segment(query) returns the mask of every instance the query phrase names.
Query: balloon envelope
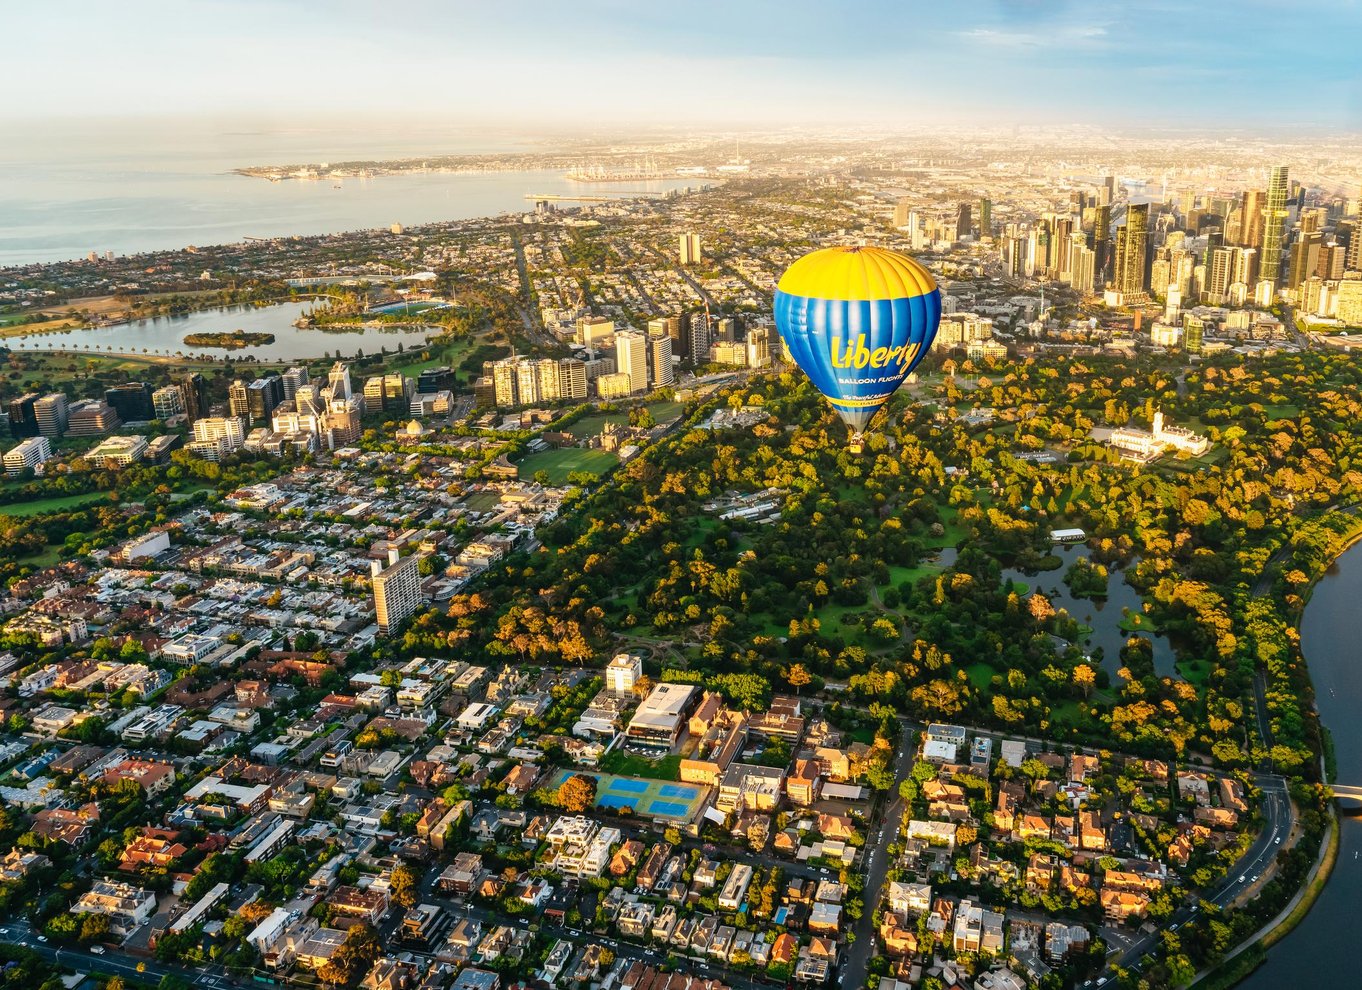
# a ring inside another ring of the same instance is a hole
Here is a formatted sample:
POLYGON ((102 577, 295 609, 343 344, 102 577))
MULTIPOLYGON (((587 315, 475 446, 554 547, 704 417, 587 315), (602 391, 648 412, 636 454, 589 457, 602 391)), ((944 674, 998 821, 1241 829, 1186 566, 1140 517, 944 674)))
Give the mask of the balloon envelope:
POLYGON ((817 250, 795 261, 779 280, 773 308, 778 329, 795 360, 854 432, 860 433, 926 353, 935 337, 941 314, 940 292, 931 274, 920 263, 896 252, 874 247, 836 247, 817 250))

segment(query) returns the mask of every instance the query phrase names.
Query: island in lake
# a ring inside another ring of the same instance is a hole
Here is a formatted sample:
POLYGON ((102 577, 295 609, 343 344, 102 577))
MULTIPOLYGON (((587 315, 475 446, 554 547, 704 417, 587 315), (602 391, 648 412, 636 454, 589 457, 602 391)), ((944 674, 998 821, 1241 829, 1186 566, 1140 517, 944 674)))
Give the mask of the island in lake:
POLYGON ((237 330, 230 332, 202 332, 190 333, 182 339, 187 346, 237 349, 252 346, 273 344, 276 339, 274 333, 237 330))

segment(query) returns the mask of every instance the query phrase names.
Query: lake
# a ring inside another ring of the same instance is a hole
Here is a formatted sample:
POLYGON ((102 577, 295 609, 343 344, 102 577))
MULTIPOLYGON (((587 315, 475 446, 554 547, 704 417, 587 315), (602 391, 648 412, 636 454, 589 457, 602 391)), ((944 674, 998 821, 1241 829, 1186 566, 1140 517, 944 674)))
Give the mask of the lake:
POLYGON ((410 329, 367 327, 344 331, 296 328, 293 321, 313 306, 311 302, 278 304, 261 307, 245 306, 211 310, 180 316, 169 316, 97 328, 68 330, 3 339, 0 343, 16 350, 63 350, 134 354, 205 354, 217 359, 253 356, 263 361, 321 358, 329 353, 336 357, 354 357, 361 350, 368 355, 386 349, 392 352, 400 343, 404 349, 418 348, 439 331, 437 327, 410 329), (182 343, 186 334, 202 332, 228 332, 239 329, 250 332, 267 332, 276 335, 275 343, 234 349, 190 347, 182 343))

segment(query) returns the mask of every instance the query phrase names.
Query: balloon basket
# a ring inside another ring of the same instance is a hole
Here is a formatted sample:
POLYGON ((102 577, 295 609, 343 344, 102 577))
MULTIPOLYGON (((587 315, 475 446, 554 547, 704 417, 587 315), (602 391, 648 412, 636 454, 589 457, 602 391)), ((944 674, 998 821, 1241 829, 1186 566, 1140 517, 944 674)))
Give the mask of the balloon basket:
POLYGON ((847 448, 848 452, 855 454, 861 454, 863 451, 863 433, 857 432, 852 435, 848 443, 847 448))

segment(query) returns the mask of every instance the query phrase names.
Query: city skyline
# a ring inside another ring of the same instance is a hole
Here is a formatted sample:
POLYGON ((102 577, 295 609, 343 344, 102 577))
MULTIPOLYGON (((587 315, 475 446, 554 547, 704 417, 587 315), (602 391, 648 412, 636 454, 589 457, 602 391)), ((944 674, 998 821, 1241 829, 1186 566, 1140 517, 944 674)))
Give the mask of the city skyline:
POLYGON ((1287 23, 1279 5, 1263 2, 1182 5, 1156 0, 1135 3, 989 2, 945 10, 877 3, 862 5, 858 17, 830 18, 814 3, 693 4, 683 14, 598 1, 565 9, 542 3, 502 6, 408 0, 386 9, 381 21, 363 4, 337 4, 321 19, 306 5, 288 2, 174 4, 142 0, 118 7, 79 3, 79 16, 31 4, 6 15, 14 35, 34 42, 14 48, 0 70, 9 91, 26 94, 0 113, 9 122, 110 115, 123 117, 267 115, 429 115, 448 124, 498 123, 563 127, 869 125, 898 129, 976 123, 1102 123, 1121 125, 1355 129, 1362 120, 1362 70, 1343 61, 1314 72, 1296 68, 1319 63, 1318 39, 1362 30, 1362 7, 1345 0, 1322 0, 1293 6, 1287 23), (53 46, 63 52, 63 72, 49 72, 53 46))

